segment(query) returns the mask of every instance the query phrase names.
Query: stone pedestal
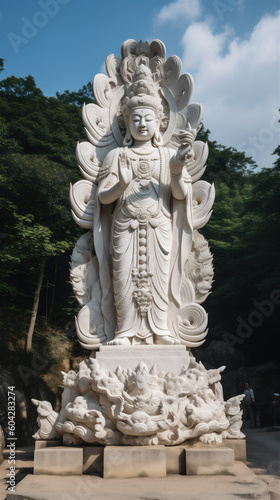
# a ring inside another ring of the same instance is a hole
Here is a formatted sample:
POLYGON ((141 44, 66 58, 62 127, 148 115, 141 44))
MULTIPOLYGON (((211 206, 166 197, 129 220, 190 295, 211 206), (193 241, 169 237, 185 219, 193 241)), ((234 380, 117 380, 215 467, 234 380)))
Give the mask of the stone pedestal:
POLYGON ((222 397, 221 372, 225 367, 208 370, 191 355, 184 345, 136 345, 126 346, 110 345, 100 347, 100 351, 91 354, 90 358, 81 362, 77 373, 72 371, 64 375, 64 391, 62 397, 62 407, 59 414, 54 411, 48 402, 36 402, 41 427, 34 437, 49 435, 51 439, 53 435, 60 436, 64 443, 75 444, 80 441, 92 445, 116 446, 179 445, 196 440, 206 443, 214 443, 221 444, 223 437, 235 435, 242 439, 243 435, 237 428, 242 425, 239 395, 225 402, 222 397), (49 414, 53 419, 53 429, 48 423, 49 414))
POLYGON ((62 446, 63 444, 61 440, 36 440, 35 443, 35 450, 37 450, 45 448, 53 448, 58 446, 62 446))
POLYGON ((81 475, 83 471, 83 448, 58 447, 52 448, 44 448, 35 450, 34 457, 34 474, 64 475, 64 476, 71 475, 81 475))
POLYGON ((106 446, 63 447, 59 446, 48 447, 45 441, 41 441, 41 448, 36 448, 34 458, 34 474, 63 475, 91 474, 107 478, 158 477, 165 477, 170 474, 174 475, 210 475, 233 474, 234 460, 243 460, 245 450, 244 462, 246 458, 246 440, 225 440, 223 445, 206 445, 202 443, 177 445, 173 447, 167 446, 106 446))
POLYGON ((234 453, 232 449, 228 448, 212 448, 208 449, 204 448, 205 449, 186 449, 186 475, 205 475, 234 474, 233 468, 234 464, 234 453))
POLYGON ((103 478, 125 478, 146 477, 155 478, 166 477, 166 454, 164 446, 141 446, 137 447, 133 446, 122 447, 117 446, 113 447, 106 447, 104 451, 104 467, 103 478))
POLYGON ((185 447, 180 445, 178 446, 168 447, 164 448, 166 449, 166 470, 167 474, 177 474, 184 475, 186 474, 185 447))
POLYGON ((227 439, 223 441, 223 446, 230 448, 234 451, 234 456, 236 461, 241 461, 246 462, 247 458, 246 451, 246 440, 244 439, 227 439))
POLYGON ((155 365, 158 372, 162 371, 165 372, 169 371, 175 375, 179 374, 182 368, 188 368, 190 361, 189 353, 186 351, 186 347, 182 345, 175 346, 171 345, 137 345, 133 346, 101 346, 99 351, 96 352, 96 359, 99 363, 100 367, 107 371, 113 372, 119 365, 123 369, 129 369, 133 370, 139 363, 144 362, 150 370, 155 365))
POLYGON ((104 452, 104 447, 98 446, 87 446, 89 447, 84 447, 83 452, 83 474, 91 474, 98 475, 102 477, 103 475, 104 452))
POLYGON ((197 449, 202 450, 228 448, 232 449, 234 453, 234 461, 241 461, 246 462, 246 439, 224 439, 222 444, 211 444, 207 445, 200 442, 192 443, 185 442, 183 445, 179 445, 178 448, 181 447, 185 448, 186 450, 197 449))

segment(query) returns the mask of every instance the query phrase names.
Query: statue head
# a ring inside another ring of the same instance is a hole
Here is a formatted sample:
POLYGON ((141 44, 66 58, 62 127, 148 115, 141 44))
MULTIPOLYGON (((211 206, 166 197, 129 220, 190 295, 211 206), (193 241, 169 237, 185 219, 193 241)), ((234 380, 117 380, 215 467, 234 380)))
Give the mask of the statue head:
POLYGON ((134 75, 132 83, 126 90, 126 96, 123 101, 122 111, 126 125, 126 134, 124 140, 124 145, 128 146, 132 144, 133 139, 142 140, 153 139, 154 146, 158 146, 162 144, 162 139, 159 130, 159 128, 163 112, 163 108, 159 91, 159 86, 153 80, 150 68, 144 64, 140 64, 134 75), (141 120, 146 127, 147 134, 141 132, 139 128, 141 120))
POLYGON ((77 409, 78 411, 81 408, 87 409, 87 403, 86 399, 82 396, 77 396, 72 404, 73 408, 77 409))
POLYGON ((129 114, 128 124, 129 130, 131 135, 134 140, 143 141, 147 141, 153 138, 157 128, 157 121, 155 113, 153 109, 139 106, 131 110, 129 114))
POLYGON ((83 418, 88 408, 86 399, 82 396, 77 396, 74 400, 74 401, 67 404, 66 407, 66 413, 67 417, 71 420, 74 418, 83 418))

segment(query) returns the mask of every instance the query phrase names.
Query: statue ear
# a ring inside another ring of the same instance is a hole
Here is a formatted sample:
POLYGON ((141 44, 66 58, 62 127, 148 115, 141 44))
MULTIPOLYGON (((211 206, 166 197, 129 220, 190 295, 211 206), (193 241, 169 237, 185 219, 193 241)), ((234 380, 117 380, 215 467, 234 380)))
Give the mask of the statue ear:
POLYGON ((158 147, 163 145, 163 140, 158 127, 157 127, 154 134, 153 139, 153 141, 154 145, 158 147))
POLYGON ((133 141, 133 139, 130 133, 129 129, 127 129, 126 132, 125 136, 123 140, 123 146, 128 146, 128 147, 132 145, 133 141))

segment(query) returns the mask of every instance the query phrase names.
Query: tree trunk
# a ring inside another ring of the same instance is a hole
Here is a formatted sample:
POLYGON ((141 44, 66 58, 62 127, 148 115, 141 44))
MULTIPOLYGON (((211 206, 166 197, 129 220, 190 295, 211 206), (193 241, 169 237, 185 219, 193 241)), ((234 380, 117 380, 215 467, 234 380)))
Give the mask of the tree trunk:
POLYGON ((45 303, 46 301, 45 310, 45 325, 47 328, 48 324, 48 290, 49 286, 48 288, 49 282, 47 278, 46 289, 46 299, 45 303))
POLYGON ((53 282, 53 286, 52 291, 51 300, 48 317, 48 321, 50 321, 52 315, 54 303, 55 294, 56 290, 57 275, 58 267, 58 261, 59 257, 57 256, 56 255, 55 260, 54 277, 53 282))
POLYGON ((28 333, 27 332, 26 350, 27 352, 31 350, 32 348, 32 339, 38 310, 40 295, 40 293, 43 281, 45 266, 47 258, 43 258, 41 261, 40 271, 39 273, 37 285, 34 296, 34 300, 33 305, 31 317, 28 333))

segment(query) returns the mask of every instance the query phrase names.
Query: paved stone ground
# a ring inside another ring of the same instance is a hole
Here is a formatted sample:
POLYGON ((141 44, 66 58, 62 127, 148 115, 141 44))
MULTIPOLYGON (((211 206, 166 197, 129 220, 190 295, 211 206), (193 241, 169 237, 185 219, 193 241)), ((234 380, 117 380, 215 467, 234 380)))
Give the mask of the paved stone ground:
MULTIPOLYGON (((141 478, 121 480, 105 479, 94 476, 59 477, 51 476, 33 476, 33 447, 17 450, 16 461, 17 472, 16 477, 16 494, 8 494, 6 481, 9 466, 6 460, 0 467, 0 500, 27 500, 31 499, 40 500, 160 500, 227 500, 256 498, 262 500, 280 500, 280 430, 269 430, 264 428, 244 429, 247 439, 247 466, 240 462, 236 462, 235 469, 235 476, 176 476, 171 475, 166 478, 158 479, 141 478)), ((8 457, 7 451, 4 456, 8 457)))
POLYGON ((280 427, 275 428, 258 428, 254 429, 248 428, 243 429, 244 434, 246 435, 247 447, 247 465, 257 474, 263 474, 276 475, 280 476, 280 427))
POLYGON ((262 478, 269 486, 272 500, 280 500, 280 426, 272 428, 258 428, 254 429, 248 428, 242 429, 246 436, 247 448, 247 465, 257 476, 262 478))
POLYGON ((104 479, 91 476, 75 476, 69 477, 47 476, 27 476, 16 488, 17 493, 7 496, 8 500, 119 500, 231 500, 252 498, 262 500, 268 500, 272 498, 266 483, 253 474, 243 463, 238 463, 236 470, 236 476, 170 476, 160 479, 141 478, 129 479, 104 479))

